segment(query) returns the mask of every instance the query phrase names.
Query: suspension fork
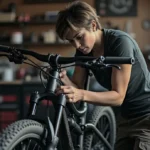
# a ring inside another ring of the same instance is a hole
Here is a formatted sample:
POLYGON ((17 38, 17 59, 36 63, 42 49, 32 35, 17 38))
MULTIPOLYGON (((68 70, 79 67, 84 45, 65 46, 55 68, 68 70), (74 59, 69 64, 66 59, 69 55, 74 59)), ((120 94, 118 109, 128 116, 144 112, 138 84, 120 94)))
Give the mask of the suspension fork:
MULTIPOLYGON (((35 115, 36 113, 36 109, 40 99, 43 99, 41 98, 45 96, 42 95, 38 93, 40 92, 36 91, 32 93, 30 99, 30 104, 28 114, 28 116, 35 115)), ((53 77, 49 77, 46 87, 45 93, 49 94, 48 93, 54 94, 55 92, 55 90, 57 86, 57 77, 59 76, 59 72, 57 70, 53 70, 51 73, 53 77)))
MULTIPOLYGON (((56 114, 54 124, 54 128, 48 116, 47 117, 48 132, 46 142, 46 150, 53 150, 57 147, 59 138, 58 139, 59 130, 62 118, 63 110, 66 105, 66 98, 64 94, 61 94, 57 96, 55 96, 53 97, 50 93, 49 98, 51 97, 53 100, 54 105, 56 110, 56 114)), ((36 91, 31 94, 29 109, 28 113, 28 117, 33 116, 37 113, 36 112, 37 106, 40 100, 45 98, 49 95, 45 94, 39 94, 38 91, 36 91)))
POLYGON ((28 117, 36 114, 37 104, 38 106, 40 95, 38 91, 36 91, 32 93, 30 99, 29 104, 29 108, 27 116, 28 116, 28 117))

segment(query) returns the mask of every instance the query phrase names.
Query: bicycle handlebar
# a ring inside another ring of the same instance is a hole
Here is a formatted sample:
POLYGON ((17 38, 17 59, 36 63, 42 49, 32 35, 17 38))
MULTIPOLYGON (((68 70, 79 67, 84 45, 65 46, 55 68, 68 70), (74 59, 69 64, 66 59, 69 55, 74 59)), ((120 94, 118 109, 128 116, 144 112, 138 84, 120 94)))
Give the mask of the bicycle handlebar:
MULTIPOLYGON (((71 57, 61 57, 60 55, 56 55, 50 54, 45 55, 32 51, 24 49, 20 49, 12 47, 1 45, 0 46, 0 52, 4 52, 8 54, 0 54, 0 56, 3 56, 8 57, 9 61, 21 64, 22 63, 28 58, 23 55, 29 55, 43 62, 47 62, 48 63, 52 66, 56 67, 56 69, 59 64, 63 64, 76 63, 75 65, 80 65, 78 66, 84 67, 89 69, 94 68, 94 66, 98 67, 99 69, 101 66, 105 66, 105 64, 133 64, 134 62, 134 58, 128 57, 102 57, 104 56, 96 57, 83 56, 71 57)), ((79 110, 79 109, 77 110, 73 103, 71 106, 71 107, 75 114, 80 116, 80 115, 84 114, 87 108, 86 105, 82 105, 84 106, 79 110)))
MULTIPOLYGON (((4 52, 12 54, 16 55, 15 54, 15 52, 20 52, 23 56, 23 54, 32 56, 41 61, 46 62, 50 64, 67 64, 77 62, 79 61, 84 62, 91 61, 99 58, 95 57, 80 56, 74 57, 63 57, 59 55, 48 54, 48 55, 41 54, 36 52, 25 49, 20 49, 12 47, 1 45, 0 46, 0 52, 4 52)), ((134 58, 128 57, 107 57, 101 56, 99 57, 100 61, 101 61, 107 64, 134 64, 134 58)))

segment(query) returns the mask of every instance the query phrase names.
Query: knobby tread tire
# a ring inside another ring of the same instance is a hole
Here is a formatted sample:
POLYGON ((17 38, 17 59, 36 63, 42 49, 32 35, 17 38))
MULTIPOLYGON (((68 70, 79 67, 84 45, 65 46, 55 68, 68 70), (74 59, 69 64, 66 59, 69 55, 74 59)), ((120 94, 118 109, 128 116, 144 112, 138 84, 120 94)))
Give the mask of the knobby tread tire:
POLYGON ((26 134, 33 134, 37 136, 38 137, 39 137, 44 133, 44 129, 43 125, 36 121, 27 119, 22 120, 18 121, 17 121, 11 124, 5 129, 3 131, 0 135, 0 150, 12 150, 10 149, 12 144, 16 142, 16 140, 17 140, 26 134))
MULTIPOLYGON (((116 122, 114 113, 111 107, 105 107, 99 106, 95 106, 92 112, 90 112, 87 116, 87 123, 91 123, 96 126, 96 125, 101 117, 105 114, 109 115, 109 117, 111 124, 111 134, 112 132, 111 137, 111 144, 114 145, 116 137, 116 122)), ((89 132, 85 134, 84 141, 84 150, 91 150, 91 146, 93 138, 93 134, 90 132, 89 132)))

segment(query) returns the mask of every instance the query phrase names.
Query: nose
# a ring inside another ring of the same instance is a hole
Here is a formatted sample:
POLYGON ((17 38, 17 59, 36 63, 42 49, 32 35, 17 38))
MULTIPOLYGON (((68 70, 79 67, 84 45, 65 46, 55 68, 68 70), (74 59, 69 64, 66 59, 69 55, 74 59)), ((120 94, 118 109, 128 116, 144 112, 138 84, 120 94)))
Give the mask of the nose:
POLYGON ((80 42, 78 41, 74 41, 74 47, 77 49, 79 49, 81 46, 80 42))

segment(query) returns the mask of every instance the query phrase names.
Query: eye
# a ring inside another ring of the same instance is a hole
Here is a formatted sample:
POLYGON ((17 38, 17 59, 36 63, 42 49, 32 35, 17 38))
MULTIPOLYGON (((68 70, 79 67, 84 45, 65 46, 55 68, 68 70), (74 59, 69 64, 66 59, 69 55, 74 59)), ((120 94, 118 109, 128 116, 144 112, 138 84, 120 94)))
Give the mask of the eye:
POLYGON ((78 35, 77 40, 81 40, 83 38, 83 34, 82 36, 79 36, 78 35))
POLYGON ((71 43, 73 43, 73 40, 67 40, 71 43))

